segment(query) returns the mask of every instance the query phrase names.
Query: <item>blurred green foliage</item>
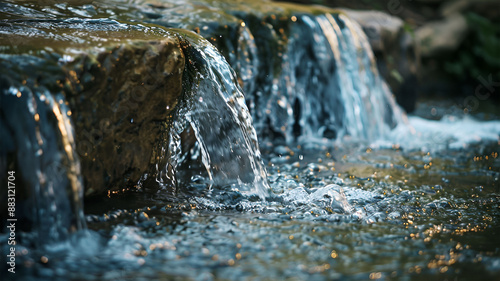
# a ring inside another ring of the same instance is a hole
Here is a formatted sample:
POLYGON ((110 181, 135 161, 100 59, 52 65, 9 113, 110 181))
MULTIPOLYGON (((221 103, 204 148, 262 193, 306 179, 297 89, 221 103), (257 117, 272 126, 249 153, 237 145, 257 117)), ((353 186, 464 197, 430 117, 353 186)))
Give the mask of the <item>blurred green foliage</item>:
POLYGON ((471 30, 467 38, 459 50, 453 55, 453 59, 445 63, 444 70, 453 76, 460 79, 474 79, 482 75, 493 75, 493 81, 500 81, 500 23, 492 21, 475 13, 470 12, 465 15, 471 30))

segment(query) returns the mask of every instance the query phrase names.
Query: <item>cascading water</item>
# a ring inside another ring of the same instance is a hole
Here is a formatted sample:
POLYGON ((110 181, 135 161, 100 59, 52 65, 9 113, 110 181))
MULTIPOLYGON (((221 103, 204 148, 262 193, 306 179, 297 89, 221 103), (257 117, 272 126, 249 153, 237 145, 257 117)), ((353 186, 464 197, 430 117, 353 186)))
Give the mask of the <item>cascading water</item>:
MULTIPOLYGON (((70 233, 85 228, 85 222, 82 203, 83 197, 83 188, 80 170, 80 163, 76 152, 75 139, 72 123, 69 117, 71 113, 65 104, 63 95, 59 92, 52 92, 43 86, 38 86, 36 80, 29 78, 25 80, 20 78, 27 70, 38 71, 32 64, 50 66, 50 62, 32 56, 28 61, 18 56, 0 56, 0 63, 3 73, 0 83, 0 87, 4 91, 0 96, 1 115, 0 113, 2 137, 1 143, 3 158, 17 159, 16 165, 24 169, 19 170, 12 166, 7 168, 17 170, 16 176, 19 181, 16 188, 18 197, 17 212, 12 212, 10 218, 19 217, 19 230, 30 225, 26 220, 31 220, 31 227, 36 235, 32 242, 39 245, 43 245, 66 239, 70 233), (28 195, 28 199, 21 198, 28 195)), ((57 79, 60 73, 54 73, 53 79, 57 79)))
POLYGON ((262 123, 269 119, 273 131, 281 131, 289 141, 295 136, 302 136, 302 139, 339 138, 350 136, 355 139, 372 140, 385 137, 389 131, 403 121, 401 109, 396 105, 390 91, 378 74, 372 52, 365 35, 357 24, 341 14, 336 16, 327 14, 318 16, 298 15, 291 27, 289 42, 281 64, 282 71, 279 79, 274 80, 269 98, 261 102, 256 127, 261 128, 266 126, 262 123))
MULTIPOLYGON (((500 255, 498 244, 499 201, 498 122, 414 122, 427 139, 449 127, 455 140, 465 137, 468 144, 475 137, 459 131, 466 125, 493 142, 470 151, 447 149, 462 147, 460 141, 430 151, 405 123, 404 117, 375 68, 372 52, 360 27, 342 14, 331 10, 268 2, 212 1, 98 0, 91 4, 37 4, 32 1, 0 3, 0 38, 16 38, 23 44, 29 36, 17 38, 17 31, 43 38, 38 44, 64 38, 64 45, 10 47, 0 51, 19 50, 20 63, 11 55, 2 55, 0 109, 1 153, 8 150, 9 156, 1 155, 0 172, 7 168, 15 143, 22 172, 40 200, 36 207, 42 224, 33 226, 33 232, 46 231, 54 243, 42 248, 30 246, 30 233, 19 232, 24 239, 16 248, 17 278, 29 280, 108 280, 185 279, 204 280, 283 279, 316 280, 418 279, 498 278, 500 255), (127 164, 122 181, 107 181, 112 175, 93 165, 109 193, 86 200, 87 235, 66 235, 74 228, 82 228, 78 163, 73 147, 82 139, 72 139, 72 127, 85 129, 85 121, 106 115, 113 128, 101 132, 90 123, 90 144, 103 145, 101 152, 111 151, 127 164), (79 45, 65 45, 69 41, 81 41, 96 50, 98 55, 77 57, 79 45), (149 169, 130 185, 128 181, 144 158, 149 169), (128 88, 138 92, 146 85, 148 89, 139 101, 127 97, 128 88), (376 149, 369 141, 386 138, 389 149, 376 149), (63 172, 51 173, 46 162, 63 166, 63 172), (159 144, 142 151, 134 141, 159 144), (86 116, 70 107, 80 102, 85 105, 86 116), (194 30, 210 42, 185 30, 171 30, 164 26, 194 30), (83 95, 82 89, 98 90, 98 95, 83 95), (61 55, 51 47, 57 46, 70 51, 61 55), (52 61, 51 67, 31 62, 52 61), (66 214, 72 203, 75 217, 66 214), (121 110, 120 104, 134 110, 121 110), (69 20, 55 19, 62 14, 69 20), (94 32, 87 38, 86 28, 94 32), (400 147, 426 149, 404 150, 400 147), (22 19, 27 15, 37 20, 22 19)), ((9 251, 7 241, 9 233, 1 233, 1 250, 9 251)), ((448 135, 439 140, 449 144, 448 135)))
POLYGON ((268 2, 267 9, 259 10, 259 4, 227 1, 189 2, 181 4, 174 2, 164 6, 153 5, 139 7, 148 16, 145 21, 164 26, 194 30, 207 39, 221 51, 238 75, 238 81, 245 92, 245 98, 251 113, 257 133, 262 140, 283 138, 287 144, 297 139, 341 139, 345 136, 360 140, 373 140, 385 137, 398 124, 404 125, 402 110, 396 104, 389 89, 378 73, 373 54, 366 37, 359 25, 340 12, 333 10, 326 12, 297 6, 268 2), (198 17, 203 13, 203 20, 195 21, 189 18, 192 13, 198 17), (218 19, 218 26, 208 22, 206 18, 218 19))
MULTIPOLYGON (((182 37, 181 41, 185 40, 184 50, 189 62, 187 69, 189 80, 184 83, 185 96, 179 110, 174 118, 169 147, 171 151, 178 151, 171 154, 166 169, 178 170, 183 161, 199 160, 205 169, 205 176, 209 185, 233 185, 243 191, 248 191, 264 198, 268 195, 269 188, 266 179, 266 173, 262 163, 256 133, 241 90, 236 81, 234 72, 227 63, 222 55, 208 42, 198 35, 185 33, 182 37), (193 134, 197 143, 188 143, 192 140, 188 134, 193 134), (189 147, 189 151, 182 152, 182 146, 189 147), (184 132, 186 136, 181 136, 184 132)), ((199 180, 198 175, 188 173, 189 167, 184 167, 188 176, 184 175, 182 179, 176 178, 174 182, 185 185, 193 179, 199 180)), ((184 163, 184 165, 194 165, 194 163, 184 163)))
MULTIPOLYGON (((384 137, 398 124, 404 125, 401 109, 397 106, 389 90, 377 72, 374 59, 366 37, 359 26, 342 15, 334 17, 330 14, 316 16, 299 15, 291 25, 290 37, 281 61, 281 69, 278 77, 274 79, 268 93, 264 95, 255 84, 255 77, 261 63, 252 32, 243 21, 240 25, 237 46, 243 45, 237 54, 229 49, 229 60, 237 69, 243 87, 247 90, 247 99, 252 109, 255 126, 264 139, 266 127, 285 136, 288 142, 293 141, 294 136, 305 142, 323 138, 341 138, 347 136, 361 140, 373 140, 384 137)), ((171 155, 169 163, 161 175, 173 174, 168 169, 178 170, 177 166, 188 160, 187 151, 182 152, 182 132, 189 130, 196 136, 198 153, 191 151, 192 156, 199 158, 206 171, 206 177, 211 184, 222 185, 237 181, 247 184, 241 189, 254 192, 265 198, 267 186, 258 148, 257 137, 244 101, 244 97, 232 72, 225 60, 213 46, 197 38, 195 43, 192 34, 189 43, 193 45, 190 60, 197 73, 186 89, 189 95, 174 122, 180 122, 170 139, 170 150, 179 152, 171 155)), ((164 182, 187 183, 193 179, 200 181, 191 174, 182 179, 169 179, 164 182)))

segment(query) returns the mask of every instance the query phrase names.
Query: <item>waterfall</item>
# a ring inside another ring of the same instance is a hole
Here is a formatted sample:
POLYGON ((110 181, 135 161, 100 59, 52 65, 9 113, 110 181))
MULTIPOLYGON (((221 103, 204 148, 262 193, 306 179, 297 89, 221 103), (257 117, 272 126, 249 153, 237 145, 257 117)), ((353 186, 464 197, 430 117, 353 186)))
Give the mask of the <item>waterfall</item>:
MULTIPOLYGON (((269 131, 282 136, 289 143, 296 139, 307 142, 316 139, 341 139, 347 136, 360 140, 376 140, 384 137, 396 126, 403 122, 403 113, 396 104, 389 89, 378 73, 373 55, 367 39, 358 24, 341 14, 337 15, 328 14, 317 15, 299 15, 290 21, 289 39, 279 59, 279 68, 266 73, 260 67, 269 67, 264 60, 267 55, 280 56, 277 50, 269 49, 252 35, 252 26, 240 20, 233 32, 239 35, 236 41, 226 37, 214 43, 226 46, 225 52, 227 59, 237 72, 237 78, 225 59, 215 47, 200 36, 192 34, 181 36, 188 46, 183 47, 189 62, 186 73, 190 80, 184 82, 186 95, 175 119, 169 142, 169 164, 158 174, 171 175, 159 182, 165 184, 173 182, 183 185, 200 180, 200 175, 210 185, 237 185, 244 191, 250 191, 265 197, 267 187, 256 136, 265 139, 269 137, 269 131), (206 173, 186 173, 186 169, 195 171, 192 160, 196 160, 206 173), (196 142, 190 144, 185 132, 194 136, 196 142), (258 85, 258 81, 269 80, 271 85, 258 85), (181 147, 195 147, 194 151, 187 151, 181 147), (241 90, 239 84, 246 90, 246 97, 241 90), (245 97, 252 114, 248 112, 245 97)), ((272 40, 280 40, 276 33, 268 32, 272 40)), ((181 34, 188 34, 183 30, 177 30, 181 34)))
POLYGON ((390 91, 378 72, 373 53, 366 36, 359 25, 337 10, 265 1, 246 3, 238 1, 187 1, 183 4, 173 1, 164 6, 138 6, 145 21, 167 27, 187 29, 195 31, 208 40, 221 52, 237 74, 238 80, 245 92, 245 98, 251 113, 258 136, 263 140, 283 139, 287 143, 297 140, 304 141, 315 139, 342 139, 347 136, 353 139, 373 141, 384 137, 399 124, 404 123, 404 114, 396 103, 390 91), (193 20, 190 15, 194 15, 200 20, 193 20))
POLYGON ((41 236, 46 235, 56 240, 75 229, 84 228, 80 163, 74 147, 84 140, 75 139, 73 126, 77 120, 88 130, 99 134, 87 134, 94 153, 112 151, 116 157, 122 156, 119 172, 109 174, 105 167, 115 163, 112 156, 103 164, 94 164, 93 157, 82 158, 93 170, 100 191, 154 183, 154 187, 173 188, 175 194, 195 194, 214 186, 228 187, 266 199, 269 189, 257 139, 274 141, 280 139, 287 143, 350 138, 368 140, 382 138, 403 119, 403 115, 377 71, 369 44, 359 25, 340 13, 330 10, 314 10, 274 3, 263 11, 254 11, 251 4, 209 1, 203 4, 173 2, 168 5, 151 5, 146 1, 118 1, 115 12, 111 4, 96 2, 95 7, 87 5, 77 8, 60 5, 47 9, 42 5, 7 3, 10 13, 0 12, 1 18, 10 24, 0 25, 0 34, 8 46, 0 50, 6 54, 20 51, 19 55, 2 55, 1 106, 0 130, 11 138, 2 139, 0 168, 6 170, 7 164, 16 166, 33 200, 25 204, 38 220, 34 223, 41 236), (143 89, 141 81, 152 91, 143 96, 149 98, 135 101, 127 99, 128 92, 143 89), (93 49, 95 57, 82 59, 81 64, 70 62, 74 57, 93 49), (142 120, 135 116, 143 101, 150 110, 165 110, 157 114, 141 111, 142 120), (182 72, 182 96, 179 83, 162 83, 182 72), (99 105, 109 102, 118 106, 120 102, 131 103, 127 110, 99 105), (88 127, 108 120, 110 131, 88 127), (130 147, 127 137, 139 137, 149 145, 146 149, 134 138, 130 147), (121 142, 114 142, 112 128, 123 133, 121 142), (82 115, 75 109, 79 102, 87 102, 82 115), (185 57, 185 62, 167 60, 171 56, 185 57), (11 20, 30 15, 38 20, 11 20), (173 38, 180 40, 169 45, 162 40, 173 38), (140 66, 127 64, 135 56, 140 66), (190 18, 192 9, 198 11, 196 20, 190 18), (67 20, 55 19, 62 13, 66 13, 67 20), (86 86, 91 90, 87 97, 82 94, 86 86), (147 124, 152 128, 144 131, 148 136, 140 135, 147 124), (137 43, 134 50, 126 50, 133 42, 137 43), (135 68, 132 72, 122 71, 126 67, 135 68), (72 98, 72 103, 66 100, 68 93, 72 98), (107 133, 106 144, 100 142, 107 133), (185 29, 197 30, 199 35, 185 29), (49 171, 54 165, 60 168, 49 171))
MULTIPOLYGON (((213 45, 199 35, 180 30, 179 33, 185 54, 189 63, 186 67, 185 95, 174 119, 168 146, 172 152, 166 169, 178 170, 178 166, 189 159, 198 160, 205 170, 205 174, 196 174, 206 178, 209 185, 233 185, 239 190, 256 194, 262 198, 267 197, 269 188, 266 179, 266 173, 261 158, 256 131, 252 125, 252 118, 245 103, 244 95, 236 80, 236 75, 225 59, 213 45), (188 143, 193 139, 181 134, 192 135, 197 143, 188 143), (182 152, 182 146, 190 147, 189 151, 182 152)), ((175 183, 181 182, 185 185, 193 179, 200 179, 189 173, 180 180, 176 176, 175 183)), ((190 162, 191 166, 184 170, 190 170, 194 164, 190 162)))
MULTIPOLYGON (((247 94, 247 100, 250 100, 256 127, 262 137, 269 136, 268 130, 283 136, 289 142, 298 137, 303 140, 320 138, 341 139, 346 135, 355 139, 372 140, 382 138, 403 121, 403 112, 396 104, 391 92, 377 71, 373 54, 366 37, 359 25, 342 14, 334 15, 327 13, 319 16, 305 15, 294 16, 290 24, 290 28, 286 50, 281 56, 280 69, 273 77, 270 88, 261 88, 247 94)), ((260 49, 261 61, 254 59, 255 64, 263 63, 264 53, 272 50, 260 49)), ((263 45, 259 41, 255 45, 263 45)))
MULTIPOLYGON (((29 60, 14 55, 0 57, 0 63, 2 70, 9 71, 9 76, 4 72, 0 80, 0 88, 3 92, 0 96, 0 125, 2 133, 2 157, 16 159, 16 167, 8 167, 16 172, 16 205, 15 218, 19 218, 17 225, 21 226, 30 224, 25 220, 31 220, 32 228, 36 229, 37 238, 33 241, 38 244, 46 244, 64 239, 71 232, 85 228, 82 203, 83 197, 83 187, 80 172, 80 164, 75 149, 75 138, 70 118, 71 112, 66 105, 64 97, 60 92, 52 92, 32 78, 24 80, 20 78, 27 71, 36 71, 36 66, 50 66, 51 63, 32 56, 29 60)), ((54 73, 53 79, 59 78, 58 73, 54 73)))

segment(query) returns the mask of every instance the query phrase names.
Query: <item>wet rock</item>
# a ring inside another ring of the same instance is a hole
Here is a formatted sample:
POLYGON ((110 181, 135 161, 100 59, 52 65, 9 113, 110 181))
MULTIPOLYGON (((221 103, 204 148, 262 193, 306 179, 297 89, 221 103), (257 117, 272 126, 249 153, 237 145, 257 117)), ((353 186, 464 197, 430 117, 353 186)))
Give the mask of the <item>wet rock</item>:
POLYGON ((57 239, 66 236, 71 229, 82 228, 85 224, 81 210, 81 197, 82 189, 79 166, 75 160, 77 156, 75 151, 74 134, 69 124, 68 108, 64 103, 61 90, 56 81, 64 77, 64 73, 55 62, 34 56, 4 55, 0 57, 0 113, 0 127, 2 131, 2 137, 0 141, 0 156, 5 165, 0 165, 1 171, 0 180, 2 187, 0 207, 2 208, 2 218, 6 217, 7 203, 7 170, 16 176, 11 182, 15 190, 16 211, 9 215, 20 219, 19 229, 28 229, 34 226, 41 230, 39 239, 44 241, 50 237, 57 239), (37 216, 36 209, 45 210, 43 216, 37 216), (61 212, 68 212, 69 216, 57 216, 61 212))
MULTIPOLYGON (((157 31, 168 36, 166 32, 158 30, 142 30, 112 22, 63 21, 53 24, 46 23, 42 26, 35 24, 32 28, 39 28, 37 36, 9 35, 7 42, 17 39, 27 50, 40 48, 40 53, 48 57, 42 62, 49 63, 53 60, 58 61, 62 66, 52 65, 60 73, 58 77, 44 69, 41 62, 37 62, 37 70, 22 74, 27 81, 38 80, 44 87, 59 89, 61 95, 60 100, 69 107, 68 114, 72 119, 75 128, 76 150, 81 161, 81 168, 86 188, 85 194, 101 193, 111 187, 124 188, 138 182, 141 176, 147 172, 152 164, 157 162, 161 148, 159 144, 164 142, 169 120, 182 90, 182 76, 184 65, 184 58, 177 39, 172 37, 159 40, 159 34, 154 34, 149 42, 138 33, 157 31), (79 24, 84 24, 102 36, 94 39, 81 38, 79 24), (64 33, 72 39, 79 39, 79 44, 64 40, 55 40, 44 34, 48 30, 52 33, 64 33), (57 44, 61 48, 51 51, 48 46, 57 44), (103 45, 98 43, 99 39, 108 43, 103 45), (101 48, 92 47, 93 42, 101 48), (108 40, 109 36, 115 40, 108 40)), ((19 44, 15 43, 9 46, 13 52, 17 49, 21 53, 26 53, 19 44)), ((29 60, 29 55, 20 54, 15 58, 29 60)), ((8 84, 3 87, 5 91, 14 85, 8 84)), ((13 84, 15 79, 9 79, 13 84)))
POLYGON ((142 222, 145 221, 149 220, 149 218, 148 214, 144 212, 140 212, 137 217, 138 220, 142 222))
POLYGON ((184 65, 184 58, 178 42, 175 38, 152 42, 142 42, 113 48, 110 52, 97 55, 97 61, 82 57, 75 66, 77 77, 84 77, 90 81, 82 85, 82 92, 72 95, 68 99, 75 108, 75 127, 79 141, 78 150, 82 163, 82 173, 85 179, 86 194, 98 193, 107 187, 123 188, 137 182, 146 173, 152 173, 151 166, 159 162, 162 147, 165 142, 169 121, 182 91, 182 76, 184 65))
MULTIPOLYGON (((2 143, 0 149, 2 186, 5 181, 6 170, 16 171, 17 199, 19 207, 18 217, 26 217, 27 227, 39 227, 40 240, 61 239, 70 231, 84 227, 82 203, 83 181, 86 195, 103 193, 111 189, 124 189, 137 183, 143 175, 152 171, 152 166, 165 160, 160 155, 168 130, 173 111, 181 94, 184 59, 177 37, 172 36, 162 28, 123 24, 112 20, 92 20, 71 18, 67 20, 40 19, 35 21, 25 20, 5 21, 0 25, 2 45, 0 87, 0 94, 2 143), (43 210, 44 216, 37 215, 38 210, 43 210), (59 216, 60 212, 71 214, 67 216, 59 216)), ((2 210, 7 201, 4 197, 7 193, 2 191, 2 210)))

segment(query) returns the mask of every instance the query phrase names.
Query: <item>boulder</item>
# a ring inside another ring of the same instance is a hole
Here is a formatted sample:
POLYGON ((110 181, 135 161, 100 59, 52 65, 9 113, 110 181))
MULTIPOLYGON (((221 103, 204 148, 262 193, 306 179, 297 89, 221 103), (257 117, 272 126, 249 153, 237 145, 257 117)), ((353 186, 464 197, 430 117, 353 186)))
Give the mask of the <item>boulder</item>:
POLYGON ((443 17, 448 17, 458 13, 473 12, 481 15, 491 20, 498 20, 500 13, 499 5, 498 1, 494 0, 482 0, 478 1, 468 0, 458 0, 456 1, 450 1, 443 3, 441 7, 440 12, 443 17))
MULTIPOLYGON (((157 164, 166 163, 161 156, 172 115, 182 91, 182 80, 185 62, 178 38, 162 28, 124 24, 113 20, 71 19, 62 20, 16 20, 0 26, 0 40, 2 47, 0 85, 0 130, 2 134, 0 153, 1 182, 5 186, 7 171, 16 171, 17 217, 24 217, 24 222, 30 227, 36 227, 41 236, 46 235, 58 240, 72 229, 82 228, 85 224, 82 212, 83 184, 85 188, 85 195, 100 194, 134 185, 157 164), (72 215, 61 216, 60 212, 72 215), (44 210, 42 215, 36 210, 44 210)), ((6 193, 2 192, 0 207, 6 211, 6 193)))
POLYGON ((362 27, 369 40, 371 46, 374 52, 383 52, 396 46, 400 45, 399 38, 403 30, 403 21, 399 18, 380 11, 366 11, 346 9, 339 9, 344 12, 350 17, 359 23, 362 27))
POLYGON ((444 53, 456 50, 467 36, 468 28, 467 22, 464 16, 460 14, 454 14, 442 20, 430 22, 418 28, 415 32, 415 37, 419 46, 419 52, 422 57, 434 57, 444 53))
POLYGON ((116 46, 106 52, 99 53, 93 58, 86 56, 81 57, 68 67, 75 69, 77 80, 72 81, 75 87, 82 87, 66 96, 75 114, 73 118, 78 141, 77 150, 80 156, 86 189, 84 194, 102 193, 103 189, 122 189, 138 182, 145 173, 155 174, 150 169, 160 162, 158 158, 165 143, 171 116, 182 91, 182 77, 184 66, 184 57, 176 37, 153 41, 135 41, 129 44, 116 46))

